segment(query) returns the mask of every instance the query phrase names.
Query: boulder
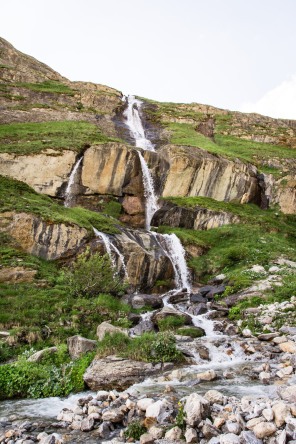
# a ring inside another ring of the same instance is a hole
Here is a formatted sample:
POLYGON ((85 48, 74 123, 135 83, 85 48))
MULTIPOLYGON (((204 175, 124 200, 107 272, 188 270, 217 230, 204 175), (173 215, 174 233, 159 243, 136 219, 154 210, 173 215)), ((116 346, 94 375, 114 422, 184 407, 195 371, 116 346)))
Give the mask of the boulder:
POLYGON ((236 435, 232 433, 228 433, 226 434, 220 435, 220 444, 240 444, 240 440, 239 436, 236 435))
POLYGON ((197 443, 198 441, 198 436, 196 430, 190 427, 188 429, 187 427, 185 434, 184 434, 186 442, 186 443, 190 444, 193 443, 197 443))
POLYGON ((188 312, 196 316, 204 314, 208 312, 208 308, 206 304, 204 303, 197 303, 199 304, 195 304, 189 307, 188 312))
POLYGON ((57 352, 57 347, 51 347, 39 351, 30 356, 28 359, 29 362, 40 362, 42 361, 44 357, 48 356, 49 354, 53 354, 57 352))
POLYGON ((223 404, 223 394, 217 390, 213 390, 215 389, 211 390, 210 389, 207 393, 206 391, 205 398, 212 404, 223 404))
POLYGON ((290 411, 291 411, 290 407, 286 404, 283 402, 281 401, 273 405, 272 409, 274 414, 274 420, 276 424, 277 427, 281 427, 285 422, 285 419, 291 415, 290 411))
POLYGON ((160 367, 155 367, 150 363, 145 363, 141 361, 137 361, 120 358, 116 356, 110 356, 100 359, 95 359, 87 369, 83 377, 84 380, 90 389, 95 390, 107 390, 116 389, 121 391, 124 390, 134 383, 141 381, 146 377, 154 375, 160 371, 160 367))
POLYGON ((141 435, 140 440, 140 444, 154 444, 155 440, 155 439, 152 434, 148 433, 143 433, 145 434, 141 435))
POLYGON ((209 416, 210 412, 210 402, 201 396, 196 393, 193 393, 187 397, 185 402, 184 409, 184 413, 186 413, 186 421, 188 425, 194 427, 198 425, 202 419, 204 419, 209 416))
POLYGON ((296 352, 296 343, 292 341, 289 341, 281 343, 280 342, 279 346, 283 352, 287 353, 291 353, 292 354, 296 352))
POLYGON ((134 327, 133 331, 135 335, 139 336, 146 332, 150 332, 154 331, 155 327, 153 322, 150 320, 142 320, 138 325, 134 327))
POLYGON ((262 440, 257 439, 253 432, 249 431, 243 431, 240 436, 241 442, 241 444, 262 444, 262 440))
POLYGON ((163 306, 163 302, 162 298, 157 296, 146 294, 133 294, 124 298, 123 301, 124 302, 128 303, 132 308, 137 309, 143 308, 145 306, 151 307, 155 309, 162 308, 163 306))
POLYGON ((1 267, 0 270, 0 283, 12 284, 19 283, 29 283, 34 281, 35 276, 37 272, 37 270, 29 270, 22 267, 1 267))
POLYGON ((161 320, 162 320, 170 316, 177 317, 179 318, 182 317, 184 318, 184 322, 187 326, 192 324, 192 318, 187 314, 179 310, 166 306, 164 308, 157 312, 152 316, 152 320, 157 323, 161 320))
POLYGON ((173 405, 168 401, 165 399, 161 399, 148 406, 145 414, 147 418, 154 418, 158 421, 157 422, 161 424, 169 421, 174 409, 173 405))
POLYGON ((181 439, 182 434, 182 430, 177 426, 174 427, 166 432, 165 435, 165 439, 172 440, 170 441, 175 441, 181 439))
POLYGON ((96 334, 98 337, 99 341, 102 341, 106 333, 112 334, 120 332, 128 336, 128 329, 126 328, 114 326, 108 322, 102 322, 97 328, 96 334))
POLYGON ((258 424, 253 428, 253 431, 255 435, 258 439, 262 439, 272 435, 276 432, 277 428, 275 424, 271 422, 262 422, 258 424))
POLYGON ((190 302, 194 304, 198 304, 201 303, 206 304, 207 300, 202 294, 198 292, 190 295, 190 302))
POLYGON ((202 381, 211 381, 217 378, 217 376, 216 372, 212 369, 209 370, 201 373, 196 374, 195 376, 202 381))
POLYGON ((143 411, 146 411, 148 407, 154 403, 154 402, 153 398, 141 398, 137 403, 138 410, 139 409, 143 411))
POLYGON ((281 390, 281 388, 279 391, 280 397, 284 400, 290 403, 296 403, 296 385, 291 385, 281 390))
POLYGON ((119 409, 107 409, 109 410, 105 410, 102 415, 102 420, 105 421, 109 421, 113 423, 117 423, 121 422, 124 418, 124 413, 119 409))
POLYGON ((76 335, 71 337, 67 338, 67 343, 68 351, 72 359, 77 359, 83 354, 94 351, 96 349, 97 345, 97 341, 88 339, 78 335, 76 335))

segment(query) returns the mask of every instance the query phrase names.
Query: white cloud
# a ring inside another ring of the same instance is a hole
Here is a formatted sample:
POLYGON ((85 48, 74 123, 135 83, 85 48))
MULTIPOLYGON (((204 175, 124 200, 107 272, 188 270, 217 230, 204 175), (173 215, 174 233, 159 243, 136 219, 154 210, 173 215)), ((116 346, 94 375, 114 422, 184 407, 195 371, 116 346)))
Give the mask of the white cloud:
POLYGON ((245 112, 254 112, 276 118, 292 119, 296 119, 296 75, 292 75, 289 79, 284 81, 279 85, 269 91, 260 99, 256 102, 246 102, 242 103, 239 110, 245 112))

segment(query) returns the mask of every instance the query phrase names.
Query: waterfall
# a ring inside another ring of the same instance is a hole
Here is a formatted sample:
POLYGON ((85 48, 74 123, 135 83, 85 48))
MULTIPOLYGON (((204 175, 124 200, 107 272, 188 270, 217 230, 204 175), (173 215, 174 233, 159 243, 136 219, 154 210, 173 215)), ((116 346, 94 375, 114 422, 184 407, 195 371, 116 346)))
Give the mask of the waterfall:
POLYGON ((147 230, 150 230, 150 225, 152 218, 154 214, 157 210, 159 208, 157 202, 157 197, 155 193, 152 175, 149 170, 148 166, 144 158, 140 152, 138 152, 139 157, 141 165, 143 181, 144 189, 144 195, 146 199, 145 224, 147 230))
POLYGON ((110 239, 106 234, 99 231, 95 228, 93 226, 93 230, 96 236, 101 238, 102 239, 107 253, 110 257, 113 269, 116 270, 116 264, 112 250, 118 255, 121 263, 121 267, 123 268, 126 278, 128 279, 128 275, 126 266, 124 261, 124 257, 120 252, 116 246, 112 243, 110 239))
POLYGON ((65 200, 64 205, 65 207, 69 207, 73 196, 72 189, 73 186, 75 182, 77 172, 80 164, 83 159, 83 155, 76 163, 71 173, 65 193, 65 200))
POLYGON ((190 292, 191 286, 189 280, 189 273, 187 265, 185 258, 185 251, 183 247, 179 238, 173 233, 171 234, 165 234, 162 236, 165 242, 166 250, 171 261, 175 272, 175 284, 177 289, 181 291, 184 287, 190 292))
POLYGON ((139 111, 144 103, 134 97, 136 96, 128 96, 127 101, 127 107, 123 114, 126 118, 126 123, 129 128, 131 135, 135 140, 135 146, 136 146, 145 150, 154 151, 154 147, 150 140, 146 138, 139 111))

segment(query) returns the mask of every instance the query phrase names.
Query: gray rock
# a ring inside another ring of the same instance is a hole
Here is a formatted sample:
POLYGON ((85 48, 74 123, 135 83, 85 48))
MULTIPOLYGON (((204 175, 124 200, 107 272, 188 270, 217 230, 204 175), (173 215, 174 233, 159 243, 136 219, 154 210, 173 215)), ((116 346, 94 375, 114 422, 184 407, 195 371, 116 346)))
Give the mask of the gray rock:
POLYGON ((128 329, 121 327, 114 326, 108 322, 103 322, 97 327, 97 331, 96 334, 98 337, 99 341, 102 341, 106 333, 113 334, 119 332, 125 334, 127 337, 128 335, 128 329))
POLYGON ((117 423, 121 422, 124 418, 124 414, 121 410, 117 409, 109 409, 105 411, 104 410, 102 417, 103 421, 109 421, 113 423, 117 423))
POLYGON ((199 304, 200 303, 206 304, 207 300, 203 295, 198 292, 199 293, 191 294, 190 297, 190 302, 195 304, 199 304))
POLYGON ((184 322, 187 326, 192 324, 192 317, 187 314, 181 311, 171 307, 166 306, 162 309, 154 313, 151 319, 155 322, 158 323, 159 321, 164 319, 170 316, 178 317, 182 317, 184 318, 184 322))
POLYGON ((28 359, 29 362, 41 362, 45 356, 49 355, 47 354, 52 354, 57 352, 57 347, 51 347, 39 351, 30 356, 28 359))
POLYGON ((165 399, 161 399, 148 406, 145 413, 146 417, 150 417, 155 418, 158 422, 160 424, 167 422, 172 414, 174 410, 173 406, 170 402, 165 399))
POLYGON ((77 359, 83 354, 94 351, 96 349, 97 345, 97 341, 93 340, 90 340, 78 335, 74 335, 76 336, 69 337, 67 340, 67 345, 69 353, 72 359, 77 359))
POLYGON ((204 303, 199 303, 196 305, 190 306, 188 310, 188 312, 196 316, 204 314, 208 312, 208 308, 206 304, 204 303))
POLYGON ((267 333, 263 334, 265 333, 258 335, 258 337, 257 338, 262 341, 270 341, 278 336, 278 333, 276 332, 274 333, 267 333))
POLYGON ((108 437, 110 433, 110 428, 108 422, 102 422, 98 428, 98 433, 99 437, 100 437, 104 439, 108 438, 108 437))
POLYGON ((186 420, 187 424, 193 427, 199 424, 201 420, 209 416, 210 412, 210 402, 205 399, 201 396, 196 393, 193 393, 187 397, 185 403, 184 407, 184 411, 186 414, 186 420))
POLYGON ((145 320, 141 322, 133 329, 135 335, 139 336, 146 332, 150 332, 154 331, 154 323, 150 320, 145 320))
POLYGON ((124 298, 123 301, 129 304, 132 308, 137 309, 143 308, 144 306, 148 306, 153 308, 155 309, 162 308, 163 306, 163 301, 161 297, 147 294, 133 294, 124 298))
POLYGON ((93 430, 94 426, 94 419, 89 417, 84 419, 83 419, 81 423, 81 431, 83 431, 85 432, 93 430))
POLYGON ((249 431, 244 431, 240 434, 241 444, 262 444, 262 440, 257 438, 256 437, 253 432, 249 431))
POLYGON ((220 444, 240 444, 240 438, 236 435, 232 433, 230 433, 226 434, 220 435, 220 444))

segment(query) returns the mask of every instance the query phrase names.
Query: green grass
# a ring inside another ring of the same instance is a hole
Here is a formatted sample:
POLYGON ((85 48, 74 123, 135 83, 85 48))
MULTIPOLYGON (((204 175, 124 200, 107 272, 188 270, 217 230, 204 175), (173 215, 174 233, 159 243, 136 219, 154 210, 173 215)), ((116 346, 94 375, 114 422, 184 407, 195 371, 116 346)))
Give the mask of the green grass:
POLYGON ((57 121, 55 122, 31 123, 18 123, 0 126, 0 152, 4 152, 13 153, 19 155, 28 155, 41 152, 47 149, 53 149, 59 151, 68 149, 80 152, 87 146, 94 144, 103 143, 112 140, 102 134, 102 133, 95 125, 82 121, 77 122, 69 121, 57 121))
POLYGON ((45 195, 39 194, 22 182, 17 181, 0 175, 0 212, 11 211, 32 213, 51 223, 55 223, 76 224, 87 229, 89 233, 93 232, 92 226, 103 232, 113 234, 119 233, 119 230, 115 227, 115 222, 101 214, 79 207, 69 208, 64 207, 58 204, 49 197, 45 195))
MULTIPOLYGON (((172 144, 191 146, 201 148, 215 155, 220 155, 233 160, 237 158, 246 163, 249 162, 257 166, 262 171, 267 173, 272 172, 270 168, 263 164, 265 160, 276 158, 280 160, 292 159, 296 159, 296 151, 290 148, 278 145, 274 145, 250 141, 237 137, 218 134, 215 135, 215 142, 214 142, 197 132, 192 125, 183 123, 166 123, 166 127, 172 131, 171 140, 172 144)), ((272 169, 273 174, 278 170, 272 169)))
POLYGON ((71 88, 70 88, 66 85, 58 81, 52 80, 47 80, 42 82, 36 83, 30 83, 20 82, 8 84, 9 87, 27 88, 28 89, 32 91, 44 93, 60 94, 64 94, 72 96, 80 92, 76 90, 71 88))
POLYGON ((261 210, 254 206, 248 206, 247 214, 240 216, 244 219, 244 223, 223 226, 206 231, 187 230, 181 228, 159 227, 158 231, 164 233, 169 233, 174 232, 181 240, 184 245, 200 245, 209 252, 200 257, 195 257, 190 260, 190 265, 194 268, 198 279, 203 279, 206 283, 207 279, 220 272, 225 272, 230 276, 235 275, 254 264, 265 265, 270 264, 272 260, 276 259, 282 255, 287 258, 292 260, 296 260, 295 238, 296 240, 296 224, 295 217, 291 215, 282 215, 276 216, 274 212, 261 210), (248 213, 251 207, 251 214, 248 213))

